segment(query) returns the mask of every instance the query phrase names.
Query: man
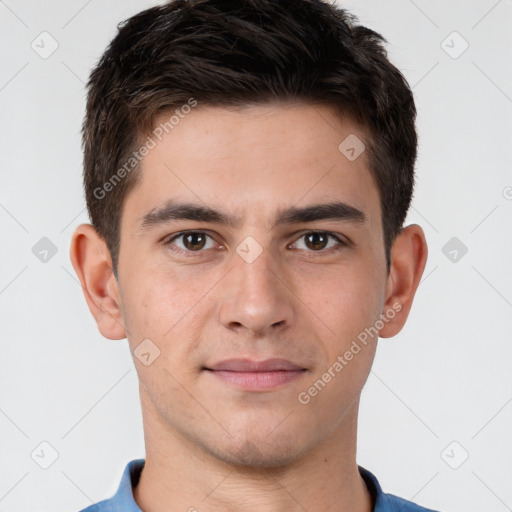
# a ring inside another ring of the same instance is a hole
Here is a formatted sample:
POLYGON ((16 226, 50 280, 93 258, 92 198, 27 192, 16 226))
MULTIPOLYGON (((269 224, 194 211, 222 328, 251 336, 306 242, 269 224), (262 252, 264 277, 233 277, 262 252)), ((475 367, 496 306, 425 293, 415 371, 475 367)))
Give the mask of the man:
POLYGON ((355 463, 359 398, 372 364, 378 339, 396 335, 404 325, 425 265, 428 250, 421 227, 403 225, 412 196, 417 143, 414 100, 405 79, 387 59, 381 35, 361 26, 345 11, 318 0, 180 0, 144 11, 126 21, 91 74, 83 132, 86 198, 92 224, 78 226, 73 237, 70 256, 101 334, 110 339, 128 339, 139 378, 147 459, 129 462, 116 495, 86 510, 161 511, 426 511, 422 507, 383 492, 375 476, 355 463))

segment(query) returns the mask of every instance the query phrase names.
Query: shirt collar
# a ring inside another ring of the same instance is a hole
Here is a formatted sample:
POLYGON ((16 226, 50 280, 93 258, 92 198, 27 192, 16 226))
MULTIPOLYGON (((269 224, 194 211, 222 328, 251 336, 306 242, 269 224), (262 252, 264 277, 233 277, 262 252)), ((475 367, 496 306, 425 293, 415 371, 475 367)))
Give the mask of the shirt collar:
MULTIPOLYGON (((99 509, 102 510, 116 512, 120 511, 127 512, 142 512, 136 503, 133 497, 133 489, 138 483, 145 461, 144 459, 136 459, 128 463, 124 470, 119 487, 115 495, 109 500, 100 504, 109 506, 106 508, 99 509)), ((389 512, 395 510, 394 504, 392 500, 393 496, 384 493, 376 477, 368 470, 360 466, 357 467, 369 490, 373 504, 373 512, 389 512)), ((413 510, 421 510, 416 508, 413 510)))

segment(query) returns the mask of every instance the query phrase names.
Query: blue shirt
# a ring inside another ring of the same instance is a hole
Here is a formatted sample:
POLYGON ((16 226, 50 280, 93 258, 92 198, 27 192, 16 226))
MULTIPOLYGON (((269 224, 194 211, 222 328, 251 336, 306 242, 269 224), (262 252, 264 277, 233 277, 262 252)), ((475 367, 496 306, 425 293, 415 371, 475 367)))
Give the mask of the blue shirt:
MULTIPOLYGON (((128 463, 123 473, 119 487, 116 493, 112 498, 102 501, 83 510, 80 512, 141 512, 133 497, 133 489, 138 483, 141 471, 144 465, 144 459, 137 459, 128 463)), ((381 488, 375 476, 367 470, 359 466, 359 471, 369 490, 374 504, 374 512, 437 512, 417 505, 411 502, 393 495, 384 493, 381 488)))

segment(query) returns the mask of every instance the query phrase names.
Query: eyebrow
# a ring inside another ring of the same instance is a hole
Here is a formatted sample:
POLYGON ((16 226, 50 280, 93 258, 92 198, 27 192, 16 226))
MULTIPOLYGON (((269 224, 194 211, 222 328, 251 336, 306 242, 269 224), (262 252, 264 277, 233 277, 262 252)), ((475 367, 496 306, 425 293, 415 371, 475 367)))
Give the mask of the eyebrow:
MULTIPOLYGON (((241 217, 234 217, 224 212, 202 205, 174 200, 169 200, 165 205, 159 208, 154 208, 142 217, 142 221, 138 230, 145 231, 171 221, 182 220, 188 220, 225 225, 234 228, 240 226, 242 222, 241 217)), ((367 217, 362 210, 343 202, 336 201, 328 203, 311 205, 304 207, 291 207, 287 209, 278 211, 272 227, 285 224, 306 223, 323 220, 331 220, 351 222, 361 224, 367 222, 367 217)))

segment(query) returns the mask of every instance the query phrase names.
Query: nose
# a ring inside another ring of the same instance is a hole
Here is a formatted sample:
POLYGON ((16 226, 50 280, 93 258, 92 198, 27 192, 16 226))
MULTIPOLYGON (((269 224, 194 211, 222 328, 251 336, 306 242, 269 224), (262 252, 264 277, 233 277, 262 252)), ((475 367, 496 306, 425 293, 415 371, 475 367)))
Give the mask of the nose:
POLYGON ((223 283, 223 288, 219 310, 219 319, 223 326, 233 331, 246 331, 254 336, 266 336, 272 334, 274 330, 278 329, 282 330, 291 325, 294 313, 293 300, 293 288, 270 250, 265 249, 255 260, 249 263, 237 254, 233 254, 233 266, 223 283))

